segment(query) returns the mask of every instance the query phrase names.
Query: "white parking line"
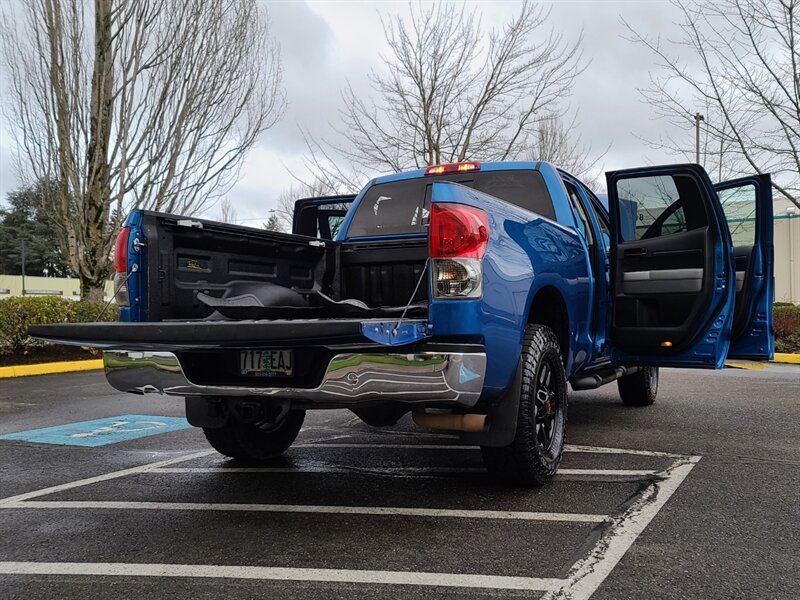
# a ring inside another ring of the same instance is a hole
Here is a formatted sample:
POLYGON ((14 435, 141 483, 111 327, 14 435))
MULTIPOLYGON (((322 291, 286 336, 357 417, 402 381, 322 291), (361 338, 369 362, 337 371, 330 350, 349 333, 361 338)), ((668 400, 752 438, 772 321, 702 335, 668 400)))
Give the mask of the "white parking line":
MULTIPOLYGON (((362 449, 371 448, 437 450, 479 450, 478 446, 455 444, 411 444, 391 443, 387 444, 379 443, 322 443, 309 442, 295 445, 292 448, 323 448, 362 449)), ((568 444, 564 446, 564 451, 572 453, 615 454, 673 458, 681 458, 683 455, 657 451, 600 447, 568 444)))
POLYGON ((157 577, 218 578, 271 580, 407 585, 538 591, 547 591, 557 589, 565 582, 559 579, 441 573, 300 568, 185 564, 98 563, 61 562, 0 562, 0 574, 27 575, 67 575, 157 577))
POLYGON ((192 474, 251 473, 255 474, 262 473, 340 473, 402 475, 436 475, 482 473, 486 473, 486 469, 481 467, 369 467, 350 467, 338 465, 318 464, 304 464, 290 467, 175 467, 154 469, 149 473, 192 474))
POLYGON ((671 458, 675 459, 684 457, 684 455, 670 453, 657 451, 629 449, 612 448, 604 447, 577 445, 571 445, 567 444, 564 448, 564 452, 581 453, 604 454, 615 454, 645 456, 671 458))
POLYGON ((393 443, 389 444, 375 443, 320 443, 308 442, 310 443, 296 444, 291 447, 296 448, 338 448, 347 449, 362 448, 413 449, 436 450, 468 450, 475 451, 479 449, 479 446, 461 445, 431 444, 397 444, 393 443))
POLYGON ((560 468, 557 473, 557 478, 559 475, 572 476, 607 477, 639 477, 652 476, 658 472, 654 470, 642 470, 620 469, 578 469, 560 468))
POLYGON ((111 509, 134 510, 225 511, 337 514, 375 515, 384 516, 408 516, 421 517, 514 520, 598 523, 606 521, 609 516, 598 514, 564 513, 518 511, 396 507, 371 506, 296 505, 284 504, 214 503, 153 502, 141 501, 25 501, 3 504, 0 508, 9 509, 111 509))
MULTIPOLYGON (((179 474, 270 473, 360 473, 366 474, 411 475, 484 474, 488 473, 484 467, 353 467, 334 465, 309 464, 289 467, 168 467, 149 470, 148 473, 179 474)), ((575 469, 563 468, 558 471, 559 476, 617 477, 650 476, 655 474, 656 470, 602 469, 575 469)))
POLYGON ((566 583, 563 587, 544 596, 543 600, 567 599, 574 600, 584 600, 590 598, 615 567, 639 536, 671 497, 701 458, 697 456, 690 456, 678 461, 665 472, 666 478, 655 483, 621 515, 613 519, 613 525, 603 534, 587 557, 578 561, 570 571, 566 583))
POLYGON ((23 501, 28 499, 76 488, 131 475, 142 473, 155 469, 215 454, 216 450, 206 450, 189 454, 185 454, 174 458, 160 461, 84 479, 53 486, 5 498, 0 499, 0 509, 7 505, 23 501))

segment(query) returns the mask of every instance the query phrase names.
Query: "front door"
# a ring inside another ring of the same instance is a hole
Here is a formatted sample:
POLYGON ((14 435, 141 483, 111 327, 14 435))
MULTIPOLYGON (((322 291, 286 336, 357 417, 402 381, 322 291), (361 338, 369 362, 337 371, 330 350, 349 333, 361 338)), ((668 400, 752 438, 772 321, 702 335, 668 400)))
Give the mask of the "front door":
POLYGON ((774 296, 773 255, 773 225, 771 179, 769 175, 756 175, 720 183, 715 186, 726 216, 732 240, 736 275, 736 288, 730 347, 728 354, 729 358, 771 359, 774 354, 774 333, 772 327, 772 316, 774 296))

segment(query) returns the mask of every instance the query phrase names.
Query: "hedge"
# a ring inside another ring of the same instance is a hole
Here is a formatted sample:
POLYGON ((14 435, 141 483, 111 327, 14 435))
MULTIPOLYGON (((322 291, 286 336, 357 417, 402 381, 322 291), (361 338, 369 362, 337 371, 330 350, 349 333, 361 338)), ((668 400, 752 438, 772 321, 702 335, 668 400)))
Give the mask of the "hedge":
POLYGON ((773 321, 776 338, 776 351, 788 353, 800 353, 800 306, 788 304, 776 304, 774 308, 774 317, 773 321))
POLYGON ((43 341, 30 338, 27 334, 27 328, 31 325, 70 322, 113 321, 118 320, 118 308, 116 304, 110 304, 103 313, 105 302, 87 300, 75 301, 64 298, 48 296, 34 297, 27 296, 0 299, 0 354, 7 354, 45 345, 43 341))

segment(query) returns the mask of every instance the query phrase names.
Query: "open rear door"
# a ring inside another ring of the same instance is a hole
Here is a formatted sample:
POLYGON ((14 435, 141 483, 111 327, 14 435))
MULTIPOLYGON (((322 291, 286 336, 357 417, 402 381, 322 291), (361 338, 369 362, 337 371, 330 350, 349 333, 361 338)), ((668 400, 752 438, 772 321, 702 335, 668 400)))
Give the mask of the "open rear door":
POLYGON ((295 202, 292 233, 313 237, 332 240, 336 238, 345 216, 356 197, 355 195, 334 196, 300 199, 295 202))
POLYGON ((607 173, 609 208, 612 229, 611 264, 612 308, 610 335, 613 360, 618 363, 660 366, 722 367, 728 351, 734 303, 734 270, 730 236, 721 204, 707 173, 698 165, 687 164, 638 168, 607 173))
POLYGON ((774 296, 773 255, 773 225, 771 179, 769 175, 756 175, 724 182, 715 186, 726 216, 732 240, 736 274, 736 288, 730 347, 728 358, 771 359, 774 354, 774 335, 772 327, 772 316, 774 296))

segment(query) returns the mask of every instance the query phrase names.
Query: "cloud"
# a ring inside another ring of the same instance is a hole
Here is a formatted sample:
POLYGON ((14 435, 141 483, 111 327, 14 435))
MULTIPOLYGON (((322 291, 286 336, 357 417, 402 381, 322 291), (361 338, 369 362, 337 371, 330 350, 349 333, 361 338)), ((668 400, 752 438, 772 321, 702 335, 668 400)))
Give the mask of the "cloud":
MULTIPOLYGON (((285 118, 261 137, 243 165, 241 179, 228 193, 241 219, 267 217, 281 191, 294 181, 289 170, 304 177, 303 156, 306 150, 300 129, 308 130, 317 137, 336 139, 332 127, 338 123, 341 104, 340 91, 347 81, 363 96, 370 94, 368 78, 369 70, 383 68, 381 57, 387 50, 380 19, 380 14, 409 13, 408 2, 295 2, 266 3, 273 34, 282 47, 284 79, 288 102, 285 118)), ((621 2, 568 1, 553 3, 550 25, 568 41, 573 40, 583 31, 585 56, 592 62, 578 80, 568 104, 578 115, 577 126, 584 142, 592 144, 596 151, 612 146, 604 160, 606 169, 637 166, 650 162, 668 162, 672 159, 647 147, 637 136, 656 138, 668 127, 666 121, 654 120, 651 109, 642 102, 637 89, 647 85, 649 72, 656 64, 648 52, 622 38, 626 31, 620 20, 621 15, 637 30, 655 35, 671 31, 671 23, 680 17, 674 6, 665 2, 621 2)), ((467 7, 481 13, 485 27, 498 27, 519 11, 520 4, 512 2, 494 3, 470 2, 467 7)), ((3 196, 19 184, 12 167, 12 141, 4 131, 0 141, 0 192, 3 196)))

